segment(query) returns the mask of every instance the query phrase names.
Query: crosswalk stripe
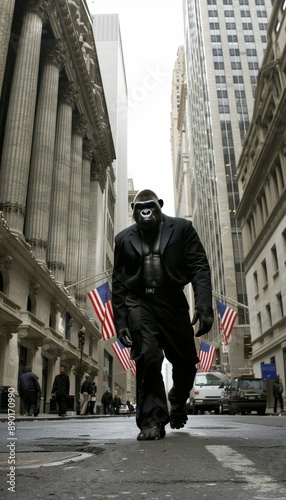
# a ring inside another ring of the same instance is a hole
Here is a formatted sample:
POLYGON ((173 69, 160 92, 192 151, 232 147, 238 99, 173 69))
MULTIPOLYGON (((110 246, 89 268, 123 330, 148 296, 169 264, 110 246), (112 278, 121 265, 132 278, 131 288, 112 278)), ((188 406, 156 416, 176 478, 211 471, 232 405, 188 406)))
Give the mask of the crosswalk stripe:
POLYGON ((257 494, 272 493, 272 495, 267 498, 273 498, 286 499, 286 490, 274 479, 267 475, 263 472, 256 469, 254 462, 227 446, 221 445, 207 445, 206 448, 220 462, 224 468, 231 469, 233 472, 233 478, 238 477, 247 483, 247 487, 242 485, 243 488, 254 489, 257 494))

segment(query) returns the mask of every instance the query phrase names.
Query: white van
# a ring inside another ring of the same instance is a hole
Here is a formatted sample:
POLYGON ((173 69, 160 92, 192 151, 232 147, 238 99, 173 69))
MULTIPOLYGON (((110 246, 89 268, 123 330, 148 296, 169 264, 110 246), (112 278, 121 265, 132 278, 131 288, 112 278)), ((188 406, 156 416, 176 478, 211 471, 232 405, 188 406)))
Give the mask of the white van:
POLYGON ((225 386, 230 385, 230 379, 226 374, 219 372, 200 372, 196 374, 193 388, 190 392, 189 400, 187 403, 187 409, 189 414, 198 414, 199 410, 202 414, 206 411, 213 411, 217 414, 219 414, 221 394, 225 386))

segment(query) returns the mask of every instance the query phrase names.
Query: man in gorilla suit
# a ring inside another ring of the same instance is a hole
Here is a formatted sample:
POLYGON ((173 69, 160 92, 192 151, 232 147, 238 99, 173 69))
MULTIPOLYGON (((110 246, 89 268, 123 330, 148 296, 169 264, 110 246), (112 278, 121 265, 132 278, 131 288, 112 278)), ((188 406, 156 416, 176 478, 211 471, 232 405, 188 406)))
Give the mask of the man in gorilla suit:
POLYGON ((115 239, 114 267, 112 289, 112 300, 117 336, 121 343, 126 347, 131 347, 131 358, 136 360, 136 421, 139 428, 138 440, 151 440, 163 438, 165 434, 165 425, 170 422, 171 429, 184 427, 187 420, 186 401, 192 388, 198 361, 194 340, 193 324, 199 320, 198 337, 210 331, 213 321, 211 282, 209 264, 203 247, 191 222, 185 219, 166 216, 161 210, 163 203, 153 191, 147 189, 138 193, 131 205, 135 223, 118 234, 115 239), (168 395, 171 406, 169 413, 161 369, 164 355, 172 365, 173 386, 168 395), (195 313, 191 324, 189 314, 189 307, 182 288, 191 281, 193 287, 195 300, 195 313))

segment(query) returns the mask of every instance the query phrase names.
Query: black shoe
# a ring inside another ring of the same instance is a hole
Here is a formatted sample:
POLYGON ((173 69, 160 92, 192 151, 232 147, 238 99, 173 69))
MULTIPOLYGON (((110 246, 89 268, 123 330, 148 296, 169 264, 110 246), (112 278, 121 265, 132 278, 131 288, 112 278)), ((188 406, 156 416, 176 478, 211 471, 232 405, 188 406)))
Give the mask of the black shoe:
POLYGON ((137 440, 160 440, 160 439, 165 437, 166 433, 164 427, 153 418, 151 418, 147 420, 147 421, 137 437, 137 440))
POLYGON ((188 419, 186 407, 185 405, 173 405, 172 407, 171 405, 170 420, 170 427, 173 429, 178 429, 183 428, 185 424, 186 424, 188 419))

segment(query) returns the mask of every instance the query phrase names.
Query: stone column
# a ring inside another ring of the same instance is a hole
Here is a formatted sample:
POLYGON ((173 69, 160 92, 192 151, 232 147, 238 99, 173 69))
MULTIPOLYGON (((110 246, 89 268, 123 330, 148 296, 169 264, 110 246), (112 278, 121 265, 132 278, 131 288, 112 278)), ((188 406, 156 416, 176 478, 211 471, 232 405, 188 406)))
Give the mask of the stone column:
POLYGON ((35 107, 36 100, 43 17, 47 3, 43 0, 28 0, 22 26, 15 65, 8 110, 2 156, 2 160, 0 176, 0 205, 10 228, 22 234, 28 182, 35 107))
POLYGON ((27 240, 31 245, 35 258, 44 263, 46 262, 46 253, 48 238, 50 205, 51 197, 55 137, 56 126, 58 93, 59 83, 59 72, 62 61, 62 44, 58 41, 54 41, 48 44, 46 59, 42 71, 36 115, 28 191, 27 204, 27 212, 25 222, 25 235, 27 240))
MULTIPOLYGON (((82 169, 83 137, 85 130, 85 123, 83 117, 78 116, 74 118, 71 148, 71 179, 69 205, 68 214, 67 247, 65 281, 65 285, 69 285, 78 281, 78 273, 80 242, 80 225, 81 199, 82 169)), ((75 288, 71 288, 72 292, 75 292, 75 288)))
POLYGON ((71 164, 71 148, 72 126, 72 111, 77 96, 74 85, 71 82, 61 86, 58 109, 56 133, 54 163, 52 187, 52 194, 49 227, 49 237, 47 255, 48 267, 53 273, 57 282, 64 283, 65 268, 66 262, 66 253, 68 222, 68 215, 70 186, 71 164))
MULTIPOLYGON (((84 280, 88 277, 87 273, 88 255, 89 224, 90 191, 90 176, 92 153, 89 142, 84 140, 83 149, 82 176, 81 193, 80 227, 79 254, 78 277, 78 281, 84 280)), ((78 285, 76 297, 82 309, 85 309, 86 297, 86 293, 85 291, 88 286, 88 281, 78 285)))
POLYGON ((5 70, 7 54, 9 45, 10 33, 12 23, 15 0, 0 0, 0 41, 1 39, 0 48, 0 94, 1 96, 2 86, 5 70))

